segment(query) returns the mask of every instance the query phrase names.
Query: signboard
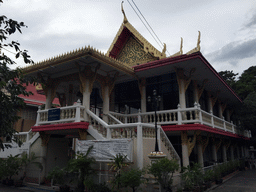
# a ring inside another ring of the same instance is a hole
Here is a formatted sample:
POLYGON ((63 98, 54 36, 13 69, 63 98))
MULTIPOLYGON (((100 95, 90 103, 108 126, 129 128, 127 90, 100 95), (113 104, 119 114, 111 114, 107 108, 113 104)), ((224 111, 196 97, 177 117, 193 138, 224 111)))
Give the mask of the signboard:
POLYGON ((97 161, 105 161, 110 162, 116 155, 117 154, 127 155, 127 160, 131 162, 132 160, 133 148, 133 144, 132 139, 124 139, 118 140, 103 140, 99 141, 95 140, 77 140, 76 145, 76 152, 81 152, 85 154, 90 146, 94 146, 93 147, 91 154, 96 160, 97 161))
POLYGON ((60 120, 60 108, 55 108, 57 109, 52 109, 48 110, 48 121, 51 121, 60 120))

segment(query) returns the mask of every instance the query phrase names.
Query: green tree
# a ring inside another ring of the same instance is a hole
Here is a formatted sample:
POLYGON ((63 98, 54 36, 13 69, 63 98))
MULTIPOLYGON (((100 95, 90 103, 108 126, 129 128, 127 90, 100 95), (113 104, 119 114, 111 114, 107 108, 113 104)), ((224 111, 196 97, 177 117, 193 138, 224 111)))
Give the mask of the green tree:
POLYGON ((78 181, 77 190, 75 191, 79 192, 83 192, 85 188, 85 184, 84 186, 85 181, 89 179, 89 176, 93 174, 95 171, 93 168, 93 164, 95 163, 95 159, 94 158, 90 156, 90 154, 93 148, 93 146, 90 146, 85 154, 80 153, 76 154, 76 158, 75 159, 71 159, 68 163, 68 170, 72 173, 79 173, 77 183, 78 181))
POLYGON ((226 81, 228 85, 232 87, 234 90, 235 88, 236 80, 237 74, 238 76, 238 73, 234 73, 232 69, 231 71, 225 70, 227 71, 220 71, 219 74, 219 76, 220 74, 222 78, 226 81))
POLYGON ((236 84, 236 90, 239 96, 244 100, 250 93, 255 91, 256 89, 256 66, 252 66, 250 67, 242 73, 238 80, 236 84))
MULTIPOLYGON (((22 74, 22 70, 18 68, 13 70, 8 67, 17 63, 5 54, 4 55, 4 51, 14 52, 16 58, 23 57, 25 63, 31 63, 32 61, 27 53, 27 50, 20 50, 20 44, 16 41, 12 41, 8 38, 17 31, 21 33, 21 28, 26 27, 23 22, 18 22, 14 20, 9 19, 5 16, 0 16, 0 137, 4 138, 8 141, 14 141, 20 144, 22 144, 12 137, 15 132, 13 128, 14 123, 20 118, 17 115, 17 113, 20 109, 25 107, 24 101, 17 95, 23 95, 27 96, 32 93, 27 92, 25 86, 32 80, 25 79, 22 74)), ((4 146, 2 141, 0 138, 0 148, 3 149, 9 146, 4 146)), ((4 1, 0 0, 0 4, 4 1)))
POLYGON ((122 173, 120 177, 120 181, 122 186, 125 187, 131 187, 133 191, 134 192, 135 192, 138 187, 143 183, 142 177, 143 171, 139 169, 133 169, 135 168, 131 169, 122 173))
POLYGON ((172 191, 173 175, 175 171, 178 171, 179 167, 177 160, 173 159, 170 160, 166 158, 164 158, 152 164, 149 167, 149 173, 155 176, 157 180, 164 190, 168 191, 172 191))

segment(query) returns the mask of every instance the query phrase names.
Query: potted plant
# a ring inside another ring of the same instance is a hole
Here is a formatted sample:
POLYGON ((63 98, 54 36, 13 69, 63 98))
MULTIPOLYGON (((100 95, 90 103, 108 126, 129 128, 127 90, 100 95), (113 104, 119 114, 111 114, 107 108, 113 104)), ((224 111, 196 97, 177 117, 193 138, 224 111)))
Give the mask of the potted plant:
POLYGON ((78 192, 84 192, 85 188, 85 181, 95 172, 92 166, 95 162, 95 160, 94 158, 90 156, 90 154, 93 148, 93 146, 90 146, 87 151, 86 154, 81 153, 77 153, 75 159, 71 159, 68 163, 68 167, 67 168, 69 172, 74 174, 78 177, 76 177, 77 181, 77 186, 75 191, 78 192))
POLYGON ((48 175, 47 179, 49 179, 53 180, 53 184, 57 184, 61 185, 59 187, 59 191, 62 192, 68 192, 70 191, 70 187, 67 185, 65 183, 66 170, 64 169, 62 169, 58 167, 54 167, 54 169, 48 173, 48 175))
POLYGON ((112 191, 115 188, 117 188, 118 191, 121 186, 121 184, 120 180, 121 174, 124 168, 125 168, 129 165, 126 161, 127 158, 125 157, 128 157, 121 154, 116 154, 116 156, 112 159, 109 160, 113 160, 111 161, 113 162, 109 163, 110 167, 110 171, 111 171, 115 172, 114 177, 113 181, 112 179, 112 185, 113 183, 112 191))
POLYGON ((175 171, 178 171, 179 167, 179 166, 178 162, 174 159, 168 160, 170 159, 164 158, 158 161, 151 164, 148 169, 150 174, 154 175, 159 183, 163 189, 170 192, 172 191, 173 175, 175 171))

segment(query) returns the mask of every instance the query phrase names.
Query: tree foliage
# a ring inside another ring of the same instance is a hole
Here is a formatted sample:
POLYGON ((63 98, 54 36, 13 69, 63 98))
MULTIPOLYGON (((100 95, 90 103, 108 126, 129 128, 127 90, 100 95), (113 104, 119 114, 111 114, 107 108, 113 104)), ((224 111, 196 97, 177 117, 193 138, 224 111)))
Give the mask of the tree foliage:
POLYGON ((155 176, 157 180, 163 188, 164 189, 167 191, 171 191, 171 189, 173 181, 173 175, 175 171, 178 171, 179 167, 177 160, 173 159, 170 160, 166 158, 164 158, 152 164, 151 164, 149 168, 149 173, 155 176))
MULTIPOLYGON (((17 112, 21 109, 25 107, 24 101, 17 95, 23 95, 27 96, 32 93, 27 92, 25 85, 32 82, 31 78, 26 80, 22 74, 22 70, 18 68, 13 70, 10 69, 10 66, 16 64, 16 62, 6 55, 4 52, 7 51, 15 54, 15 59, 22 57, 25 63, 31 63, 32 61, 27 53, 27 50, 20 50, 20 45, 17 41, 13 41, 9 39, 11 35, 18 31, 21 34, 21 28, 26 27, 24 23, 9 19, 5 16, 0 16, 0 138, 6 138, 6 141, 11 141, 13 140, 19 144, 22 144, 12 137, 15 132, 13 128, 14 123, 20 118, 17 116, 17 112)), ((0 140, 0 148, 3 149, 9 146, 4 146, 2 140, 0 140)))

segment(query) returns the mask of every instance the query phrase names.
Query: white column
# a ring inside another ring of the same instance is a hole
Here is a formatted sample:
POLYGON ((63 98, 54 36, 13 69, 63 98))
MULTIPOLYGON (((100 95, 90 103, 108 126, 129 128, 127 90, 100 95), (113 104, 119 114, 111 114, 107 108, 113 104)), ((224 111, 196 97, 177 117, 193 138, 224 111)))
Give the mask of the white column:
POLYGON ((197 145, 198 155, 198 162, 203 169, 204 166, 203 153, 202 149, 202 145, 200 144, 197 145))
POLYGON ((212 153, 213 161, 217 162, 218 158, 217 160, 217 152, 216 147, 213 143, 212 148, 212 153))
POLYGON ((46 99, 45 108, 46 109, 50 109, 51 107, 51 103, 52 91, 50 87, 49 87, 47 91, 46 99))
POLYGON ((213 113, 213 108, 212 101, 210 97, 210 96, 209 92, 207 95, 208 95, 207 103, 209 111, 209 112, 212 111, 213 113))
POLYGON ((226 147, 223 143, 222 148, 223 158, 223 162, 227 162, 227 154, 226 147))
POLYGON ((218 102, 218 114, 221 119, 223 117, 222 110, 222 106, 220 102, 218 102))
POLYGON ((189 165, 188 149, 188 148, 187 144, 182 144, 182 154, 183 166, 186 167, 189 165))
POLYGON ((137 167, 141 169, 143 168, 143 137, 142 126, 140 123, 137 127, 137 167))
POLYGON ((109 100, 110 102, 109 93, 109 87, 107 84, 103 90, 104 90, 104 93, 102 93, 104 98, 103 99, 103 119, 107 124, 108 122, 108 118, 107 114, 109 113, 109 102, 110 104, 109 100))
MULTIPOLYGON (((88 79, 84 82, 83 83, 85 84, 83 92, 83 105, 85 108, 85 110, 90 109, 90 81, 88 79)), ((85 121, 89 121, 89 119, 87 113, 85 112, 84 118, 85 116, 85 121)))
POLYGON ((186 99, 185 95, 186 91, 185 88, 185 81, 184 79, 180 79, 179 82, 179 102, 181 109, 185 109, 186 107, 186 99))

